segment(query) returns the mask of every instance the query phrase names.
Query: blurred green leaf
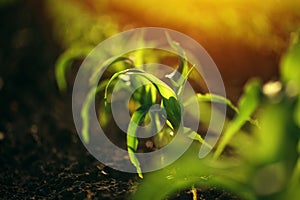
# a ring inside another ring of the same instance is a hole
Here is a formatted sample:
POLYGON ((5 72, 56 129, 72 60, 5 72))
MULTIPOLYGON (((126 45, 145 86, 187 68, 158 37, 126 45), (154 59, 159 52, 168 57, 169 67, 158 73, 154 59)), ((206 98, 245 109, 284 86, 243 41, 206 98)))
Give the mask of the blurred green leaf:
MULTIPOLYGON (((91 89, 90 90, 83 104, 81 112, 82 124, 82 134, 84 142, 87 143, 89 142, 89 111, 92 101, 95 97, 97 93, 98 93, 104 89, 108 82, 108 80, 103 80, 98 86, 91 89)), ((103 113, 102 113, 103 115, 105 114, 103 113)), ((104 113, 104 110, 103 111, 104 113)))
POLYGON ((81 46, 79 47, 74 47, 67 50, 62 54, 59 57, 56 63, 56 69, 55 71, 56 79, 58 86, 61 91, 65 91, 67 88, 67 84, 66 80, 65 75, 69 70, 69 69, 71 66, 73 60, 81 57, 83 58, 87 56, 90 52, 92 49, 92 47, 90 46, 83 47, 81 46))
POLYGON ((239 111, 233 120, 232 120, 223 134, 214 154, 214 158, 218 158, 221 154, 226 146, 230 141, 231 139, 250 118, 251 120, 251 116, 260 103, 261 83, 258 79, 254 79, 250 81, 250 82, 246 84, 244 93, 240 99, 238 103, 238 109, 239 111))
MULTIPOLYGON (((90 78, 90 83, 96 82, 99 76, 99 73, 103 71, 100 70, 107 69, 115 64, 119 62, 125 63, 129 65, 129 67, 134 67, 133 65, 133 61, 130 59, 126 57, 116 57, 118 58, 113 57, 113 58, 108 59, 102 63, 100 67, 97 67, 90 78)), ((120 70, 125 70, 123 69, 122 69, 120 70)))
POLYGON ((294 112, 294 118, 299 127, 300 127, 300 29, 299 31, 292 34, 292 37, 291 44, 288 51, 286 52, 282 58, 281 63, 281 76, 283 80, 287 85, 287 94, 291 96, 298 95, 298 102, 296 108, 294 112))
POLYGON ((208 102, 224 104, 228 106, 237 113, 239 112, 237 107, 233 105, 231 101, 228 99, 224 97, 214 94, 208 93, 203 95, 203 94, 198 93, 197 96, 199 102, 208 102))
POLYGON ((82 126, 82 136, 85 143, 89 143, 89 111, 91 103, 97 92, 97 90, 100 88, 93 87, 89 92, 84 102, 81 110, 82 126))
POLYGON ((300 83, 300 40, 299 31, 292 34, 291 44, 288 50, 284 55, 282 58, 281 63, 281 77, 285 82, 294 81, 296 82, 299 87, 300 83))
POLYGON ((138 187, 136 191, 132 194, 131 199, 141 199, 148 200, 153 199, 160 200, 168 198, 172 195, 185 190, 190 189, 193 184, 196 187, 217 187, 222 189, 220 190, 226 189, 245 198, 245 199, 254 200, 255 198, 250 187, 244 183, 250 176, 250 172, 248 167, 238 167, 233 165, 232 160, 212 161, 211 157, 207 157, 203 159, 199 159, 196 153, 199 145, 192 145, 190 149, 180 158, 170 165, 163 169, 145 175, 144 180, 138 187))
MULTIPOLYGON (((299 184, 299 177, 293 177, 299 173, 297 167, 297 162, 299 159, 299 153, 297 152, 297 148, 299 141, 299 131, 293 119, 293 112, 294 102, 289 98, 285 97, 278 102, 268 100, 262 104, 257 114, 258 118, 260 121, 261 127, 253 132, 252 138, 255 138, 252 148, 248 149, 249 153, 247 158, 254 171, 252 180, 257 180, 252 182, 256 195, 261 199, 289 199, 290 192, 295 194, 294 186, 299 184)), ((248 183, 252 183, 250 179, 248 183)))

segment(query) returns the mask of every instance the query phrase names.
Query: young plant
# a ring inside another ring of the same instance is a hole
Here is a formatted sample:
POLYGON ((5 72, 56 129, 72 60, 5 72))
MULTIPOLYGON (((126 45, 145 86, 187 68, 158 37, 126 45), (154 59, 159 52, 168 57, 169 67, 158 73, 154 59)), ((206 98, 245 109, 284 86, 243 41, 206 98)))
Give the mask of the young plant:
MULTIPOLYGON (((165 110, 163 117, 166 121, 166 127, 163 128, 171 131, 161 131, 165 134, 175 133, 178 131, 182 131, 186 136, 199 142, 212 150, 212 146, 206 142, 197 132, 188 127, 181 127, 182 123, 182 114, 184 110, 184 107, 181 102, 184 92, 185 85, 194 67, 189 67, 185 54, 180 45, 172 40, 169 35, 166 35, 170 46, 178 52, 179 56, 179 66, 171 73, 165 76, 170 79, 171 87, 153 75, 135 67, 131 69, 125 69, 114 74, 106 85, 104 98, 107 103, 108 89, 114 80, 121 77, 130 83, 124 85, 135 85, 136 82, 142 82, 144 83, 142 87, 138 92, 141 94, 136 99, 133 95, 133 100, 136 105, 141 105, 132 113, 132 117, 127 130, 127 148, 131 162, 135 166, 140 177, 142 178, 142 170, 139 161, 135 155, 137 150, 139 141, 137 135, 138 126, 144 123, 148 116, 151 108, 152 107, 158 104, 160 105, 160 110, 165 110)), ((228 99, 214 94, 199 94, 197 96, 197 100, 201 102, 210 102, 226 104, 236 111, 238 110, 228 99)), ((160 130, 156 127, 160 127, 160 121, 153 117, 155 130, 156 131, 160 130)))
MULTIPOLYGON (((100 70, 104 66, 117 71, 108 78, 100 81, 97 87, 91 88, 86 98, 81 111, 82 123, 82 134, 84 142, 89 142, 89 110, 95 94, 104 93, 104 104, 107 109, 103 110, 102 116, 109 115, 110 106, 109 93, 111 86, 114 86, 117 80, 121 80, 125 83, 116 90, 124 89, 131 93, 131 86, 142 83, 143 86, 133 93, 132 100, 135 108, 131 112, 131 119, 127 129, 127 148, 130 160, 137 170, 138 176, 143 177, 139 161, 135 155, 138 148, 139 140, 137 136, 138 127, 146 123, 150 120, 153 121, 153 129, 158 132, 155 140, 157 147, 163 146, 162 138, 172 137, 174 133, 180 131, 189 138, 197 141, 206 146, 207 148, 212 149, 212 146, 206 142, 197 132, 189 127, 181 127, 182 123, 182 114, 184 111, 184 106, 182 102, 185 86, 190 74, 192 73, 194 66, 190 66, 187 60, 185 53, 178 43, 172 40, 170 36, 166 34, 169 45, 176 51, 179 56, 179 64, 173 71, 165 76, 170 80, 170 86, 153 75, 143 69, 143 65, 147 63, 146 58, 153 56, 149 50, 137 50, 133 55, 125 55, 121 57, 112 58, 104 62, 99 68, 100 70), (151 108, 158 105, 157 109, 164 112, 153 114, 151 108), (161 123, 159 119, 159 114, 165 120, 165 124, 160 132, 161 123), (121 67, 115 68, 118 63, 121 67)), ((82 51, 67 51, 60 59, 57 66, 57 80, 61 90, 65 90, 66 86, 66 82, 64 75, 71 60, 78 55, 83 55, 87 52, 83 49, 82 51)), ((211 102, 225 104, 237 112, 237 108, 226 98, 213 94, 202 94, 198 93, 196 96, 198 102, 211 102)), ((98 69, 94 68, 95 74, 90 78, 91 82, 97 79, 98 69)), ((137 41, 143 43, 143 37, 137 41)), ((154 57, 161 57, 165 55, 158 56, 154 54, 154 57)))

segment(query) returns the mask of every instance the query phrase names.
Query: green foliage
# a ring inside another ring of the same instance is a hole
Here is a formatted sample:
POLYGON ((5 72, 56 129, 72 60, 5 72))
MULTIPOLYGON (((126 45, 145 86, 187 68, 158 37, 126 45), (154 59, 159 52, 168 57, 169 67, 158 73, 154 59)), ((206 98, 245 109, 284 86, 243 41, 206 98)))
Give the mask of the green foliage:
POLYGON ((261 85, 260 81, 255 79, 251 81, 246 85, 244 94, 240 99, 238 103, 238 108, 234 110, 238 111, 237 112, 237 115, 230 123, 227 127, 219 144, 216 149, 215 153, 214 154, 214 158, 218 158, 224 150, 224 149, 229 143, 231 139, 241 128, 246 122, 251 120, 251 116, 258 106, 260 99, 260 91, 261 85))
POLYGON ((213 94, 209 93, 205 94, 199 94, 201 93, 197 94, 198 101, 201 102, 212 102, 217 103, 224 104, 228 106, 237 113, 239 112, 237 107, 235 105, 234 106, 230 100, 218 95, 213 94))
POLYGON ((165 199, 173 194, 175 194, 180 191, 189 189, 193 186, 198 188, 209 187, 221 187, 232 191, 247 199, 255 199, 250 188, 243 184, 244 179, 249 178, 250 172, 248 168, 239 168, 230 160, 223 161, 213 160, 211 156, 209 156, 203 159, 198 159, 197 156, 198 145, 193 144, 183 156, 173 163, 164 169, 147 174, 135 193, 131 197, 131 199, 165 199))
MULTIPOLYGON (((157 58, 157 55, 141 50, 115 58, 109 59, 94 69, 90 82, 95 83, 99 75, 99 69, 107 66, 110 70, 110 75, 101 80, 97 87, 91 88, 83 104, 81 115, 83 124, 82 131, 84 142, 89 142, 89 111, 92 101, 96 94, 103 94, 102 102, 109 111, 110 103, 110 91, 117 81, 121 79, 124 83, 119 89, 132 90, 131 86, 142 84, 143 86, 134 91, 132 99, 134 106, 130 109, 131 119, 127 129, 127 149, 130 160, 135 167, 139 176, 143 178, 142 168, 135 154, 139 147, 139 140, 137 136, 138 128, 151 120, 155 128, 159 127, 160 123, 156 115, 149 114, 151 107, 156 105, 165 112, 164 117, 166 124, 153 140, 158 148, 165 145, 165 137, 169 137, 169 132, 183 131, 185 135, 195 141, 189 150, 178 160, 162 170, 147 174, 137 190, 133 195, 132 199, 163 199, 181 190, 193 187, 217 187, 226 189, 239 196, 246 199, 293 199, 300 195, 299 191, 300 183, 300 134, 300 46, 299 33, 295 33, 289 49, 283 57, 281 64, 281 80, 276 82, 277 86, 271 84, 263 85, 259 79, 253 79, 247 83, 237 106, 233 105, 231 101, 223 97, 213 94, 197 94, 197 102, 203 106, 201 111, 203 116, 200 123, 204 125, 210 123, 209 103, 216 103, 226 105, 234 111, 235 115, 233 119, 227 118, 225 128, 218 144, 215 149, 194 130, 188 127, 182 127, 182 114, 189 101, 182 103, 182 97, 186 83, 193 69, 186 60, 185 53, 178 43, 174 42, 169 35, 166 35, 170 46, 179 53, 179 62, 177 68, 171 73, 167 75, 173 87, 171 87, 143 68, 143 64, 150 63, 149 60, 157 58), (197 153, 200 145, 204 145, 214 151, 203 159, 199 159, 197 153), (226 147, 231 147, 235 154, 231 157, 226 154, 226 147), (263 89, 267 86, 273 87, 273 93, 268 93, 263 89)), ((74 59, 87 54, 89 47, 85 48, 70 48, 58 59, 56 74, 59 88, 64 91, 67 86, 65 78, 65 74, 74 59)), ((109 112, 104 112, 104 116, 112 114, 109 112)), ((143 43, 143 39, 139 39, 138 43, 143 43)))
POLYGON ((300 127, 298 117, 300 113, 298 109, 299 105, 300 42, 299 38, 299 34, 294 34, 291 46, 282 59, 281 66, 281 82, 271 83, 262 86, 259 80, 255 79, 251 81, 246 85, 244 95, 240 98, 237 108, 225 99, 221 99, 206 95, 199 95, 202 101, 211 100, 226 104, 236 111, 236 116, 227 124, 221 139, 214 153, 203 159, 198 159, 195 154, 195 147, 191 147, 184 156, 171 165, 162 170, 148 174, 133 195, 131 199, 163 199, 181 190, 187 189, 191 186, 203 187, 212 186, 225 189, 244 199, 297 199, 300 194, 300 127), (231 146, 237 154, 234 156, 221 155, 225 147, 231 146), (247 132, 241 130, 243 126, 247 123, 251 125, 247 132), (252 120, 253 115, 258 120, 252 120), (263 88, 268 87, 268 91, 263 88))
POLYGON ((127 147, 129 156, 132 163, 136 168, 137 170, 137 172, 140 178, 143 178, 142 172, 140 166, 140 164, 137 158, 134 153, 135 153, 138 147, 138 139, 135 134, 136 134, 138 126, 142 123, 151 106, 149 104, 145 104, 138 108, 133 114, 130 122, 128 127, 127 134, 127 147))
POLYGON ((139 162, 134 153, 137 149, 138 145, 138 140, 136 136, 137 126, 141 124, 144 120, 151 106, 155 105, 156 99, 152 97, 151 87, 146 91, 147 83, 151 83, 151 86, 156 89, 158 93, 162 99, 162 107, 166 109, 167 114, 166 118, 171 126, 172 129, 177 130, 181 122, 181 110, 176 95, 171 88, 162 81, 154 76, 142 70, 136 69, 126 69, 126 70, 115 73, 111 78, 106 86, 104 98, 107 102, 108 90, 111 83, 117 78, 122 75, 129 76, 131 83, 139 81, 143 82, 145 95, 148 97, 147 101, 139 102, 141 105, 133 114, 127 130, 127 144, 129 156, 131 161, 136 168, 138 173, 140 177, 143 177, 141 171, 139 162))
POLYGON ((67 82, 65 78, 65 73, 70 70, 70 68, 72 65, 72 61, 76 60, 74 59, 82 58, 86 57, 90 52, 92 49, 92 47, 91 46, 83 48, 84 47, 74 47, 70 48, 67 50, 62 54, 61 54, 56 63, 56 69, 55 74, 56 72, 56 78, 58 86, 61 91, 65 91, 67 88, 67 82))
MULTIPOLYGON (((194 67, 189 67, 185 54, 178 43, 173 41, 168 34, 166 36, 171 47, 179 53, 179 63, 177 68, 171 73, 165 76, 171 81, 173 89, 152 74, 148 73, 142 69, 147 59, 144 58, 148 51, 139 50, 133 53, 133 56, 126 55, 117 58, 113 57, 104 62, 98 67, 92 69, 94 72, 90 79, 91 84, 97 80, 99 69, 106 68, 111 68, 115 71, 109 79, 102 79, 97 87, 91 88, 86 98, 81 111, 82 123, 82 134, 84 142, 89 142, 89 111, 93 98, 104 90, 104 95, 103 100, 106 107, 110 107, 109 96, 109 91, 111 87, 119 78, 128 83, 123 85, 120 89, 124 89, 131 90, 129 85, 134 86, 142 83, 143 86, 135 91, 132 99, 137 107, 132 113, 132 117, 127 130, 127 147, 130 160, 136 168, 140 177, 143 177, 139 162, 134 153, 138 150, 138 138, 136 137, 137 127, 145 122, 151 106, 160 105, 160 108, 165 110, 165 115, 166 125, 158 135, 156 140, 156 145, 160 147, 165 137, 164 135, 168 135, 172 132, 176 133, 179 129, 182 123, 182 117, 183 107, 180 102, 182 98, 184 86, 188 78, 194 67), (121 62, 126 69, 115 67, 121 62)), ((87 54, 89 49, 69 48, 58 60, 56 74, 59 87, 62 91, 66 89, 67 85, 64 75, 71 65, 72 60, 79 56, 83 56, 87 54)), ((211 94, 202 95, 198 94, 198 101, 203 101, 223 103, 227 104, 236 110, 230 101, 222 97, 211 94)), ((187 127, 183 127, 182 131, 188 137, 195 140, 211 149, 213 148, 196 132, 187 127)), ((150 119, 154 121, 154 127, 158 127, 160 122, 155 116, 150 119)), ((109 115, 109 113, 102 113, 102 115, 109 115)), ((140 38, 139 43, 143 42, 140 38)))
POLYGON ((300 72, 299 68, 300 64, 300 58, 299 60, 300 54, 300 38, 299 34, 300 30, 297 32, 293 33, 292 37, 292 41, 290 47, 288 51, 283 57, 281 64, 281 75, 283 80, 287 86, 288 90, 287 91, 289 96, 294 96, 298 95, 298 102, 295 111, 294 116, 297 123, 300 127, 300 72))

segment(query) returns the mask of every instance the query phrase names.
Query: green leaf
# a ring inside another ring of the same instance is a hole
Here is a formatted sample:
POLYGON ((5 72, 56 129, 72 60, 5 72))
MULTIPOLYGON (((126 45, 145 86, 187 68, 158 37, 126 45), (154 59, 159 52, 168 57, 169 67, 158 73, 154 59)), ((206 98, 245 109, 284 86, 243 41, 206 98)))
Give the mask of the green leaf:
POLYGON ((168 99, 171 97, 177 98, 176 95, 172 89, 165 83, 153 75, 145 72, 141 70, 135 71, 133 71, 129 70, 126 74, 130 75, 139 76, 140 76, 148 80, 153 84, 160 96, 166 99, 168 99))
POLYGON ((137 172, 140 178, 143 178, 142 171, 141 172, 140 164, 135 154, 136 151, 138 147, 138 139, 136 136, 137 130, 139 126, 143 121, 145 117, 151 106, 152 105, 142 105, 141 107, 136 110, 133 114, 130 122, 128 127, 127 134, 127 147, 130 160, 137 170, 137 172))
MULTIPOLYGON (((187 73, 186 77, 184 77, 184 78, 179 81, 181 82, 176 83, 179 85, 177 89, 176 93, 178 97, 178 98, 182 99, 183 94, 185 85, 188 79, 188 78, 193 70, 194 70, 195 66, 193 66, 187 73)), ((171 82, 173 81, 171 78, 171 82)))
POLYGON ((210 157, 202 159, 195 157, 194 153, 198 147, 192 146, 190 151, 188 151, 180 158, 170 165, 163 169, 148 174, 138 187, 136 191, 131 195, 130 199, 139 200, 141 199, 146 200, 156 199, 155 200, 167 199, 179 191, 188 190, 193 184, 197 187, 204 188, 202 187, 209 188, 216 187, 225 189, 239 196, 243 199, 256 199, 251 187, 250 187, 244 183, 250 176, 248 166, 238 167, 232 165, 232 160, 212 161, 210 157))
POLYGON ((294 112, 294 119, 297 125, 300 127, 300 29, 299 31, 295 33, 292 35, 292 39, 289 50, 288 50, 282 58, 281 63, 281 75, 283 80, 287 85, 287 87, 292 89, 294 91, 287 91, 290 92, 293 96, 294 94, 298 95, 298 100, 296 108, 294 112), (293 87, 288 87, 291 86, 293 87))
POLYGON ((94 97, 95 99, 95 95, 99 89, 100 88, 93 87, 89 92, 84 102, 81 110, 82 126, 82 136, 85 143, 89 143, 89 111, 91 103, 93 99, 94 97))
POLYGON ((128 70, 129 69, 125 70, 115 73, 115 74, 111 77, 106 85, 104 95, 105 106, 107 102, 108 90, 108 89, 112 82, 122 74, 126 73, 128 70))
POLYGON ((91 104, 92 100, 94 99, 96 94, 97 94, 102 90, 104 89, 107 84, 108 81, 106 80, 101 83, 101 84, 96 87, 91 88, 84 102, 81 110, 82 126, 82 134, 84 142, 87 143, 89 142, 89 111, 91 104))
POLYGON ((205 141, 198 133, 187 127, 184 127, 184 134, 185 134, 190 138, 194 140, 198 141, 202 144, 209 148, 210 149, 214 148, 209 144, 206 142, 205 141))
POLYGON ((181 108, 176 96, 176 95, 172 89, 165 83, 159 79, 152 75, 143 71, 144 70, 134 69, 128 69, 116 73, 113 75, 106 86, 104 98, 106 102, 107 100, 108 92, 108 88, 112 81, 114 80, 121 75, 128 75, 132 77, 132 79, 138 78, 142 78, 150 82, 156 89, 159 94, 162 98, 163 104, 166 110, 167 114, 167 118, 171 123, 175 130, 177 130, 178 129, 181 122, 181 108))
POLYGON ((92 49, 92 47, 91 46, 88 46, 84 47, 74 47, 67 50, 62 54, 59 57, 55 65, 55 72, 57 84, 60 91, 65 91, 67 88, 67 84, 65 76, 66 73, 71 66, 73 60, 77 58, 84 57, 88 55, 92 49))
MULTIPOLYGON (((136 50, 134 54, 135 60, 135 64, 137 67, 141 67, 144 63, 144 51, 145 51, 143 48, 141 49, 136 50)), ((144 33, 142 30, 142 33, 138 36, 137 41, 138 47, 143 47, 145 46, 144 41, 145 43, 144 38, 144 33)), ((137 38, 132 38, 135 39, 137 38)))
POLYGON ((238 105, 238 109, 239 111, 238 116, 239 118, 243 118, 244 120, 248 120, 257 107, 260 101, 261 91, 261 81, 257 79, 251 79, 245 86, 244 93, 240 99, 239 100, 238 105))
POLYGON ((93 74, 90 79, 90 81, 91 83, 97 80, 98 75, 99 77, 100 70, 106 69, 107 68, 119 62, 127 63, 129 66, 134 67, 133 65, 133 61, 130 59, 126 57, 118 57, 116 58, 114 57, 109 59, 105 61, 104 61, 100 67, 97 67, 97 69, 93 74))
MULTIPOLYGON (((114 80, 121 75, 126 75, 131 76, 130 81, 138 80, 143 81, 141 80, 146 80, 145 84, 150 82, 160 95, 162 99, 162 103, 166 111, 167 115, 167 121, 169 121, 174 129, 174 130, 178 130, 181 123, 181 107, 174 92, 169 86, 159 79, 152 75, 141 70, 137 69, 127 69, 122 71, 115 73, 108 82, 105 89, 105 96, 104 94, 105 101, 107 101, 108 89, 113 80, 114 80)), ((136 133, 137 128, 137 124, 141 122, 144 118, 150 107, 147 106, 154 104, 144 104, 133 114, 132 119, 128 128, 127 136, 128 142, 128 150, 131 161, 137 169, 138 173, 141 171, 137 157, 132 153, 136 150, 138 141, 134 136, 136 133)))
POLYGON ((154 104, 156 101, 156 96, 157 92, 155 87, 154 87, 152 83, 147 80, 146 79, 146 83, 144 79, 130 78, 131 83, 129 84, 133 86, 138 85, 144 85, 140 88, 139 88, 135 91, 134 92, 133 96, 132 96, 134 101, 137 102, 142 105, 145 104, 154 104))
POLYGON ((167 118, 170 122, 175 131, 177 131, 179 128, 181 124, 181 107, 178 101, 172 95, 169 99, 163 98, 163 104, 165 108, 167 114, 167 118))
POLYGON ((176 95, 172 89, 165 83, 159 79, 155 77, 155 76, 145 72, 145 71, 137 69, 128 69, 121 71, 114 74, 111 78, 106 86, 105 91, 105 96, 104 94, 105 101, 107 98, 108 88, 112 81, 119 77, 121 74, 132 76, 133 78, 140 77, 141 77, 147 80, 151 83, 153 84, 153 85, 157 90, 160 96, 166 99, 168 99, 171 97, 177 98, 176 97, 176 95))
MULTIPOLYGON (((166 32, 166 37, 168 42, 171 47, 172 48, 178 52, 179 56, 179 64, 177 69, 176 70, 181 76, 186 77, 187 77, 188 71, 188 64, 187 59, 185 53, 178 42, 173 41, 170 35, 166 32)), ((174 80, 177 81, 179 80, 174 80)))
POLYGON ((136 156, 135 157, 135 153, 132 149, 128 148, 128 153, 130 160, 136 168, 138 175, 140 178, 143 178, 143 176, 140 166, 140 164, 136 156))
POLYGON ((219 95, 208 93, 203 95, 203 94, 198 93, 197 95, 198 101, 203 102, 210 102, 224 104, 228 106, 237 113, 239 112, 237 107, 228 99, 219 95))
POLYGON ((224 149, 231 139, 240 129, 251 117, 251 116, 258 106, 260 101, 261 86, 261 82, 256 79, 254 79, 245 85, 245 91, 243 95, 240 99, 238 104, 238 108, 239 112, 227 127, 218 145, 214 154, 214 158, 218 158, 224 150, 224 149))
POLYGON ((179 64, 177 68, 171 73, 165 76, 170 79, 172 84, 174 88, 174 90, 178 97, 182 98, 181 97, 183 93, 183 89, 188 78, 194 67, 192 67, 189 71, 188 66, 188 64, 187 59, 185 53, 181 47, 180 44, 171 39, 170 35, 167 32, 166 34, 167 40, 169 44, 172 48, 178 52, 179 56, 179 64))
MULTIPOLYGON (((203 94, 198 93, 197 96, 199 102, 209 102, 216 103, 225 104, 231 108, 237 114, 239 114, 239 109, 234 105, 233 104, 230 100, 226 98, 215 94, 209 93, 203 95, 203 94)), ((247 121, 256 126, 258 126, 258 124, 257 120, 251 118, 251 116, 250 116, 247 121)))
MULTIPOLYGON (((107 80, 104 80, 96 87, 91 88, 83 104, 82 111, 81 109, 82 127, 82 136, 85 143, 88 143, 89 141, 89 111, 93 98, 95 98, 95 95, 105 88, 105 91, 107 91, 107 87, 104 87, 112 83, 107 80)), ((121 57, 114 59, 110 59, 105 62, 104 65, 108 65, 106 66, 108 67, 118 62, 125 61, 131 62, 131 60, 127 58, 123 57, 121 57)), ((96 78, 95 74, 97 74, 98 73, 94 73, 94 76, 91 77, 90 81, 96 78)), ((64 84, 64 78, 63 81, 61 84, 65 85, 64 84)), ((107 97, 106 95, 104 99, 108 98, 107 97)), ((107 92, 104 93, 107 94, 107 92)), ((58 72, 61 73, 63 72, 58 72)), ((56 79, 59 80, 61 79, 56 79)))
POLYGON ((281 76, 283 80, 283 81, 287 82, 292 81, 296 81, 294 82, 299 84, 297 84, 299 87, 300 83, 300 31, 298 32, 297 32, 292 35, 292 40, 289 49, 284 55, 282 58, 281 63, 281 76))

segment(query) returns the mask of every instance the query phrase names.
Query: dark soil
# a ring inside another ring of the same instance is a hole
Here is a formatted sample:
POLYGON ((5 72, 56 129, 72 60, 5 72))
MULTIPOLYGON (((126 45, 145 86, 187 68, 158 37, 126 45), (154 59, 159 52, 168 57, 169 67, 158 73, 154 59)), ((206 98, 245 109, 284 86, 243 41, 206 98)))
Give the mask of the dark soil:
POLYGON ((0 195, 0 199, 47 198, 55 198, 82 199, 86 198, 111 199, 124 199, 130 193, 135 175, 118 172, 104 166, 91 156, 83 146, 74 129, 72 122, 72 114, 70 110, 71 98, 67 95, 61 95, 58 91, 54 77, 54 64, 60 50, 40 27, 40 20, 25 3, 18 3, 1 8, 0 22, 1 26, 0 39, 0 108, 1 112, 0 119, 0 195))
MULTIPOLYGON (((68 199, 126 199, 135 188, 139 181, 136 175, 116 171, 103 165, 90 155, 84 147, 76 133, 72 120, 70 91, 66 94, 60 94, 57 88, 54 76, 54 68, 55 62, 61 50, 53 41, 46 24, 40 24, 44 21, 23 0, 8 6, 0 7, 0 120, 0 199, 37 199, 46 198, 55 199, 59 198, 68 199)), ((199 198, 204 199, 231 199, 223 193, 212 190, 200 191, 199 198)), ((183 192, 173 197, 176 199, 191 199, 191 192, 183 192)))

